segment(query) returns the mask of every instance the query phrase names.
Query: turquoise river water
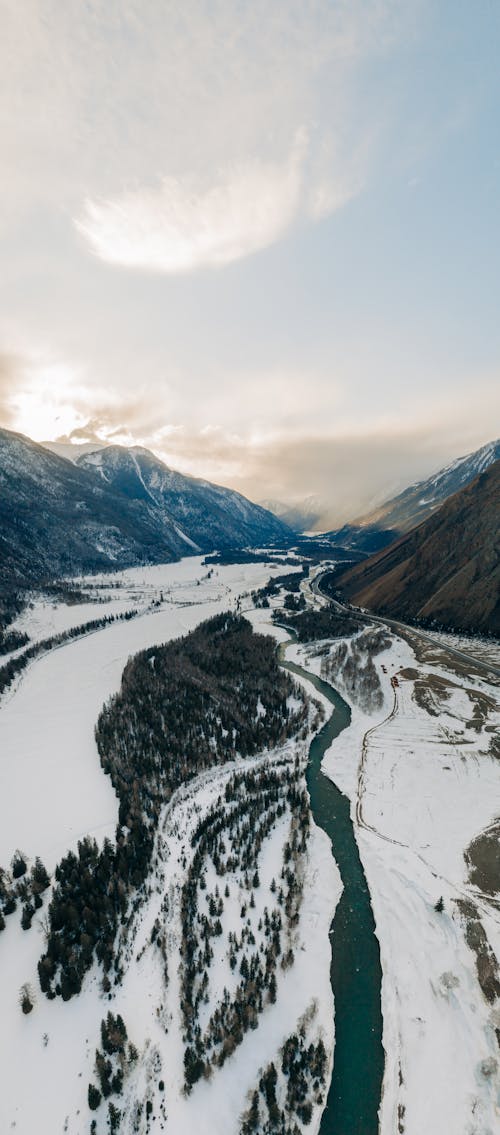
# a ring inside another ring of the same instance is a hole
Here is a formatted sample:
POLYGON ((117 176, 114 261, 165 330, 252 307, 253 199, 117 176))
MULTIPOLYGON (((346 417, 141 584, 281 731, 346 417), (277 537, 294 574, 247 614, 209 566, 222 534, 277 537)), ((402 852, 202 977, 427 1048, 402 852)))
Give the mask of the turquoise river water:
POLYGON ((333 854, 342 878, 343 890, 330 930, 332 946, 331 981, 335 1003, 335 1047, 333 1073, 320 1128, 320 1135, 377 1135, 379 1130, 378 1111, 380 1105, 384 1064, 382 1039, 381 984, 382 978, 379 947, 368 887, 361 862, 350 815, 349 801, 321 770, 322 758, 334 739, 350 724, 351 715, 349 707, 332 686, 286 659, 286 643, 280 649, 280 662, 286 669, 310 682, 332 704, 333 712, 310 745, 307 781, 314 821, 329 835, 333 854))

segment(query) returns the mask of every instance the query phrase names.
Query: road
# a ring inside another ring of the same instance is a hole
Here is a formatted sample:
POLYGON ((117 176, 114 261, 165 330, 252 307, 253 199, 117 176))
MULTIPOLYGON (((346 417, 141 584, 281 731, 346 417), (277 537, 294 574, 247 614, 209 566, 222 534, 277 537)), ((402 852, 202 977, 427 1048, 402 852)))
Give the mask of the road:
MULTIPOLYGON (((424 631, 394 619, 386 618, 367 612, 369 620, 391 628, 397 633, 414 635, 419 638, 442 650, 455 656, 460 660, 468 665, 481 670, 490 675, 500 676, 500 667, 480 659, 456 648, 438 641, 424 631)), ((351 613, 349 608, 336 600, 330 599, 321 589, 321 578, 327 572, 319 572, 312 580, 308 581, 311 593, 324 604, 331 603, 343 615, 351 613)))
MULTIPOLYGON (((400 711, 398 687, 393 688, 394 699, 393 705, 386 717, 369 728, 363 736, 357 782, 355 809, 355 816, 357 825, 388 843, 398 846, 414 854, 435 878, 439 878, 449 886, 462 899, 473 900, 483 913, 487 913, 491 917, 499 924, 496 914, 499 908, 498 902, 494 897, 485 895, 476 888, 459 886, 441 872, 418 851, 405 842, 392 838, 367 822, 363 813, 363 798, 365 790, 365 777, 370 739, 378 731, 384 728, 400 711)), ((321 579, 325 572, 320 571, 312 579, 308 579, 303 590, 323 606, 331 604, 343 615, 352 613, 350 609, 336 600, 332 600, 321 591, 321 579)), ((367 621, 374 622, 388 627, 400 633, 410 632, 437 646, 442 646, 429 635, 395 620, 385 619, 367 612, 367 621)), ((449 651, 468 663, 499 675, 500 671, 497 667, 484 664, 463 652, 451 647, 443 646, 444 651, 449 651)))

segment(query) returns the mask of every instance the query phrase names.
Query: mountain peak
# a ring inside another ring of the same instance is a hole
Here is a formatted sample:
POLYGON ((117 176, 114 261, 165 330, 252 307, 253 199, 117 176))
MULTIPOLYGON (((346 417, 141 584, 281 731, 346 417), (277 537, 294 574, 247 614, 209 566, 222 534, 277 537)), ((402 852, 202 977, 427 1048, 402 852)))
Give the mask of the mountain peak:
POLYGON ((494 440, 487 443, 475 451, 454 460, 424 480, 415 482, 396 496, 386 501, 376 509, 354 521, 354 525, 361 527, 377 526, 382 529, 405 533, 428 517, 451 495, 466 485, 500 458, 500 440, 494 440))
POLYGON ((108 446, 80 453, 76 461, 10 431, 0 430, 1 565, 4 591, 50 578, 113 567, 120 568, 139 563, 161 563, 186 555, 250 545, 259 546, 288 539, 290 532, 278 518, 229 489, 195 480, 173 471, 143 447, 108 446))
POLYGON ((473 480, 449 497, 433 515, 385 549, 342 575, 338 580, 341 590, 358 604, 396 618, 433 620, 445 626, 498 633, 500 629, 500 605, 498 599, 500 580, 500 567, 497 536, 500 499, 500 459, 480 471, 473 480))

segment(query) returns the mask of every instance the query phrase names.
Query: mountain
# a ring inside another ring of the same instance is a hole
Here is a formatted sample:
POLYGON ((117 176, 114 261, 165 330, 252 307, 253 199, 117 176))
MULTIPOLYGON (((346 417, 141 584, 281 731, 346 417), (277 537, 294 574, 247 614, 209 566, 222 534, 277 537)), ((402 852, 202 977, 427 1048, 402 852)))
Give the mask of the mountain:
POLYGON ((435 514, 384 550, 337 577, 336 584, 343 594, 357 604, 395 618, 433 620, 445 626, 498 633, 500 629, 500 541, 498 518, 500 511, 500 460, 496 462, 448 499, 435 514))
POLYGON ((368 555, 372 554, 391 544, 397 537, 398 533, 393 530, 379 527, 375 524, 368 524, 364 526, 345 524, 342 528, 329 531, 322 534, 313 536, 313 539, 319 543, 326 540, 337 548, 368 555))
POLYGON ((69 442, 47 441, 42 441, 40 444, 45 448, 58 455, 66 458, 76 464, 79 456, 103 448, 106 443, 96 442, 79 442, 73 443, 69 442))
POLYGON ((399 533, 408 531, 436 511, 448 497, 467 485, 477 476, 500 458, 500 439, 489 443, 472 453, 457 459, 427 479, 413 484, 395 497, 388 500, 378 508, 354 521, 354 526, 364 528, 371 526, 386 530, 395 530, 399 533))
POLYGON ((294 505, 289 503, 273 500, 261 501, 261 506, 272 513, 290 527, 294 532, 301 533, 312 530, 319 520, 325 507, 316 496, 312 495, 294 505))
POLYGON ((22 436, 0 428, 0 568, 3 592, 48 578, 112 567, 119 568, 143 562, 165 562, 193 552, 289 539, 289 530, 270 514, 231 491, 172 472, 148 451, 131 451, 112 446, 98 454, 83 454, 75 464, 22 436), (172 508, 168 508, 169 488, 172 508))
POLYGON ((330 540, 335 546, 370 554, 390 545, 399 535, 410 530, 433 514, 447 498, 470 482, 493 463, 500 458, 500 439, 489 443, 471 454, 457 459, 425 480, 414 483, 395 497, 390 498, 377 508, 338 529, 325 532, 323 537, 330 540))
POLYGON ((172 526, 161 528, 148 512, 99 481, 93 473, 79 467, 22 436, 0 429, 0 561, 3 584, 8 580, 15 586, 49 577, 107 567, 113 564, 119 567, 147 560, 176 559, 187 546, 172 526))
POLYGON ((118 491, 129 500, 139 502, 168 525, 172 525, 194 551, 207 551, 252 545, 257 546, 290 539, 290 529, 280 520, 260 506, 252 503, 235 491, 172 470, 148 450, 140 447, 109 446, 96 452, 84 454, 77 461, 78 468, 93 471, 104 484, 118 491))

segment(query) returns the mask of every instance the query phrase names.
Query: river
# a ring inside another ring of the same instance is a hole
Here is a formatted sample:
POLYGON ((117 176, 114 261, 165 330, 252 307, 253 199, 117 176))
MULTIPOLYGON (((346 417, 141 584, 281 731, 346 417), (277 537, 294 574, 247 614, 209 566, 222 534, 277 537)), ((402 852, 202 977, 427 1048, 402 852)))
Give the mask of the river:
POLYGON ((286 659, 286 643, 280 649, 280 662, 286 669, 310 682, 333 705, 333 712, 310 745, 307 781, 314 820, 331 839, 332 853, 340 871, 344 888, 330 930, 332 943, 331 981, 335 1004, 335 1047, 333 1073, 320 1128, 320 1135, 378 1135, 379 1127, 378 1111, 380 1105, 384 1067, 384 1052, 382 1044, 381 982, 382 978, 379 947, 369 893, 351 821, 349 800, 321 770, 322 758, 334 739, 351 723, 350 708, 331 685, 286 659))

